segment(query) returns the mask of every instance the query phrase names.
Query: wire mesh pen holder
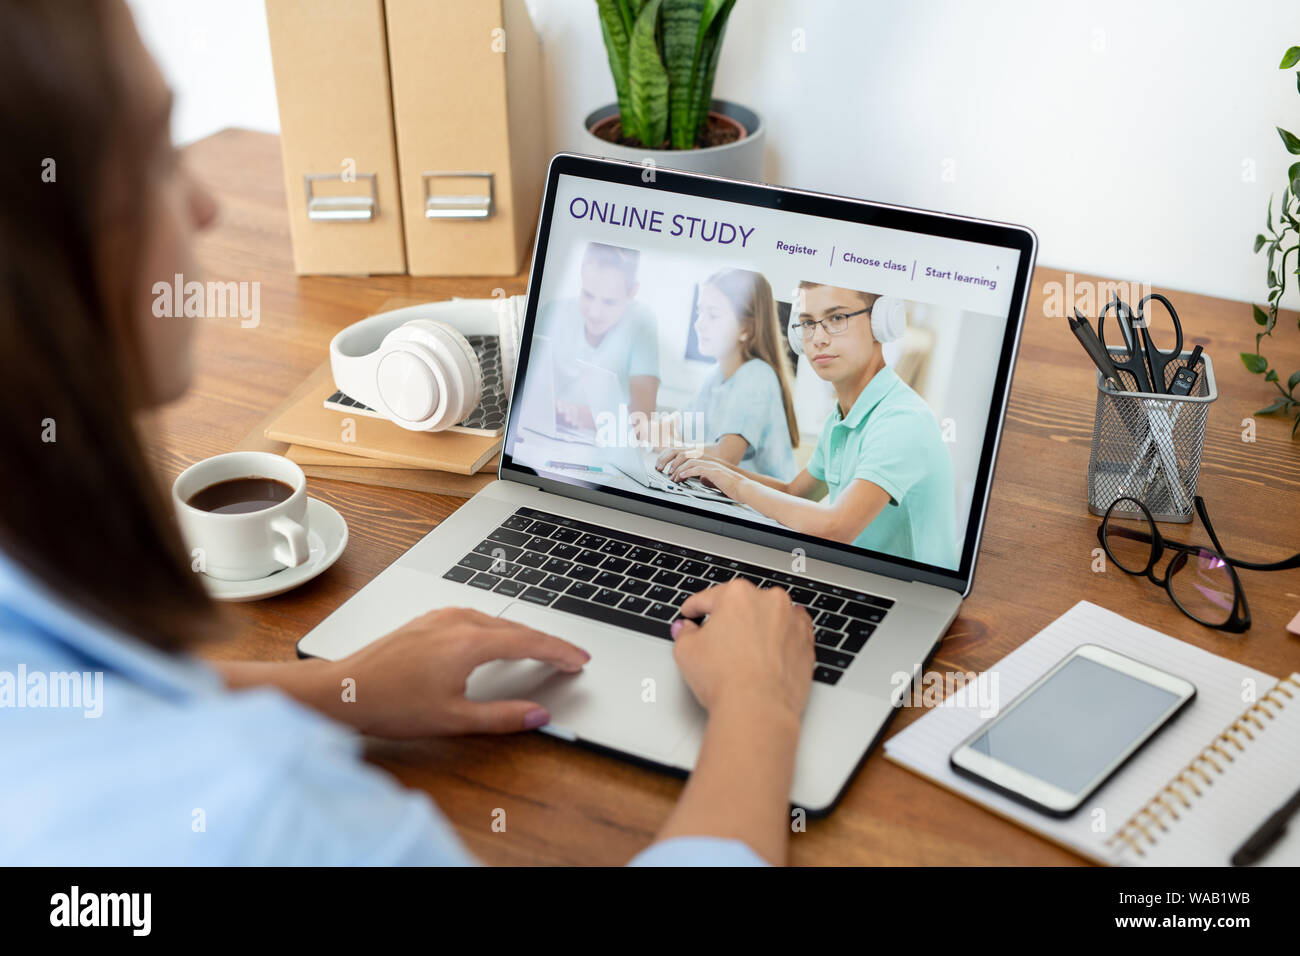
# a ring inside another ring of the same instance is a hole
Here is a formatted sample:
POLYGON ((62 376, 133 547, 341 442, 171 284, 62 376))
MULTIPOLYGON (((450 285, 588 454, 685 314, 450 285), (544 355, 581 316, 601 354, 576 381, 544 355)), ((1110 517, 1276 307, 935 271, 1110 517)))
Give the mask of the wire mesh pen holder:
MULTIPOLYGON (((1200 358, 1201 371, 1189 396, 1116 391, 1097 373, 1098 394, 1088 470, 1089 512, 1102 516, 1118 497, 1131 497, 1143 502, 1157 521, 1191 522, 1210 404, 1218 397, 1211 359, 1203 352, 1200 358)), ((1187 362, 1190 349, 1166 367, 1166 386, 1187 362)), ((1116 508, 1116 513, 1141 514, 1134 508, 1116 508)), ((1111 349, 1117 357, 1125 356, 1123 350, 1111 349)))

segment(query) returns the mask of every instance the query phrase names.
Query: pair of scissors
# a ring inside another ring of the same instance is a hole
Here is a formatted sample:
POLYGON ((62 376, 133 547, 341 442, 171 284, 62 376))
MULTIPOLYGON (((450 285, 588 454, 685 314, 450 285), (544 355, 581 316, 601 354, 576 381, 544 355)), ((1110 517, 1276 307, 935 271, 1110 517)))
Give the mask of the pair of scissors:
POLYGON ((1097 330, 1098 338, 1117 369, 1132 376, 1138 392, 1153 393, 1167 393, 1166 368, 1180 360, 1183 344, 1183 332, 1179 318, 1171 302, 1162 294, 1152 293, 1143 297, 1139 302, 1136 314, 1116 294, 1099 313, 1097 330), (1147 315, 1147 305, 1153 300, 1159 302, 1169 314, 1175 333, 1175 343, 1172 350, 1166 352, 1157 348, 1150 334, 1150 322, 1147 315), (1123 356, 1108 347, 1105 340, 1104 323, 1106 315, 1113 307, 1116 313, 1116 319, 1124 344, 1123 356))

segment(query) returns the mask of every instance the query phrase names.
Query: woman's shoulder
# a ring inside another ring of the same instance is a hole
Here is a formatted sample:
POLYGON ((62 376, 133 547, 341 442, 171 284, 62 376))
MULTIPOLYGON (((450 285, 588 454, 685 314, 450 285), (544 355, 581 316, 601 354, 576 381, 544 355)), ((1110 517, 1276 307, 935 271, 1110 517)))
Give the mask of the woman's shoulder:
POLYGON ((384 856, 391 862, 419 845, 427 856, 436 852, 437 813, 424 795, 408 791, 361 759, 360 740, 351 732, 270 689, 204 695, 180 701, 162 699, 110 674, 103 681, 103 711, 95 720, 53 709, 26 711, 21 732, 0 740, 0 761, 26 770, 0 797, 0 810, 7 818, 28 820, 21 839, 12 841, 0 856, 2 862, 64 865, 304 863, 364 862, 384 856), (394 843, 398 830, 423 837, 404 848, 394 843))

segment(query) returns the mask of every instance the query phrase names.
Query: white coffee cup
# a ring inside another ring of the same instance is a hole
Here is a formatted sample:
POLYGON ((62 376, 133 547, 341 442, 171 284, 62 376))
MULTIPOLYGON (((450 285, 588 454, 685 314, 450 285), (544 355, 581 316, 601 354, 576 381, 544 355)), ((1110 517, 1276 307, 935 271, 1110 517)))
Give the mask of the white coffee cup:
POLYGON ((311 556, 307 535, 305 475, 299 466, 285 457, 261 452, 231 452, 200 461, 183 471, 173 483, 172 496, 184 540, 200 562, 197 567, 213 578, 235 581, 256 580, 285 568, 303 565, 311 556), (196 493, 220 482, 245 478, 269 478, 288 484, 293 490, 288 499, 259 510, 240 513, 206 512, 187 503, 196 493))

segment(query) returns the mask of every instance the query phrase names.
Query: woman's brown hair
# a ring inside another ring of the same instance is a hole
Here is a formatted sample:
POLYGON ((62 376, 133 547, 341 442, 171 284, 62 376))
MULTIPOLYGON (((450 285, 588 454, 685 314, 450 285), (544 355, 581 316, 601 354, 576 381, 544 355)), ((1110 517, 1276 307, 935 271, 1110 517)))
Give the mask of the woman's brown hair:
POLYGON ((214 623, 213 606, 194 572, 155 477, 145 461, 131 413, 144 405, 144 365, 132 310, 146 306, 136 294, 150 216, 148 178, 160 130, 148 128, 140 104, 131 104, 112 17, 126 17, 125 10, 97 0, 59 0, 53 3, 0 0, 0 115, 7 141, 0 153, 0 403, 0 549, 62 597, 111 625, 166 650, 178 650, 214 623), (110 209, 104 196, 122 200, 110 209))
POLYGON ((776 374, 779 382, 784 411, 792 446, 797 448, 799 444, 799 430, 794 410, 790 371, 786 353, 785 340, 778 323, 773 292, 767 279, 760 273, 745 269, 725 268, 711 275, 702 285, 712 285, 730 302, 741 326, 750 332, 742 351, 744 359, 759 358, 768 364, 776 374))

